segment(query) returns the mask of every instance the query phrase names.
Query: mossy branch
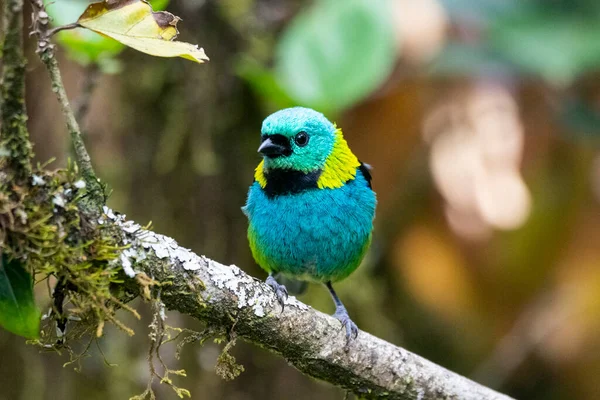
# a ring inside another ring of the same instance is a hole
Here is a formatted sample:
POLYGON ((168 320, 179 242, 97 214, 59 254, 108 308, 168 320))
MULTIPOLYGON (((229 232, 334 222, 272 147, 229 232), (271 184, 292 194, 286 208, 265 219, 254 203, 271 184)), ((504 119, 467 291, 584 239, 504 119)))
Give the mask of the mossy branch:
MULTIPOLYGON (((76 340, 84 334, 101 335, 105 320, 130 333, 115 317, 116 308, 124 308, 137 315, 123 303, 138 295, 153 301, 155 320, 151 332, 152 344, 150 361, 156 359, 160 362, 159 347, 168 339, 162 319, 162 306, 191 316, 206 323, 213 332, 223 332, 230 344, 224 349, 226 353, 237 338, 245 339, 283 357, 294 367, 312 377, 326 381, 355 393, 361 398, 386 399, 415 399, 510 400, 508 397, 451 372, 406 350, 361 331, 356 339, 347 344, 344 330, 338 320, 315 310, 291 297, 287 299, 282 310, 271 288, 234 266, 226 266, 177 245, 175 240, 148 230, 105 207, 101 216, 81 207, 80 198, 86 194, 69 170, 53 173, 35 172, 40 183, 30 188, 20 204, 1 204, 0 234, 4 239, 4 248, 13 258, 26 259, 34 272, 44 276, 52 275, 64 279, 70 306, 68 311, 59 306, 66 300, 54 293, 57 306, 53 320, 57 322, 74 315, 82 321, 70 323, 68 342, 76 340)), ((64 330, 54 338, 52 320, 47 320, 41 345, 59 349, 69 345, 62 337, 64 330)), ((233 378, 243 370, 230 355, 224 354, 219 358, 219 371, 225 378, 233 378)), ((181 375, 180 371, 167 369, 160 380, 169 385, 180 395, 187 393, 168 379, 168 373, 181 375)), ((204 340, 207 336, 198 334, 188 340, 204 340)))
POLYGON ((510 398, 445 369, 406 350, 361 331, 356 339, 347 345, 344 330, 337 320, 311 308, 290 296, 283 311, 279 305, 272 290, 262 282, 248 275, 235 266, 226 266, 181 247, 171 238, 150 231, 105 208, 105 220, 117 226, 130 246, 121 257, 127 268, 129 275, 144 274, 161 284, 161 300, 167 308, 189 315, 227 332, 230 338, 243 338, 285 358, 290 364, 306 374, 354 392, 361 398, 388 399, 417 399, 506 400, 510 398))
POLYGON ((0 136, 0 148, 5 154, 8 164, 8 172, 13 175, 7 180, 19 182, 29 178, 31 174, 31 167, 32 149, 27 128, 27 116, 25 102, 25 73, 26 61, 23 54, 23 0, 5 0, 4 5, 4 22, 2 50, 3 70, 0 85, 1 89, 0 108, 0 123, 1 127, 0 136))
POLYGON ((105 201, 103 188, 95 174, 90 157, 83 140, 83 136, 73 110, 69 102, 55 55, 54 46, 50 41, 50 36, 53 32, 49 27, 49 17, 44 8, 42 0, 31 0, 33 8, 33 33, 37 36, 38 40, 37 52, 49 71, 52 86, 52 90, 56 94, 62 110, 71 139, 74 150, 76 163, 88 189, 89 195, 85 203, 100 210, 105 201))

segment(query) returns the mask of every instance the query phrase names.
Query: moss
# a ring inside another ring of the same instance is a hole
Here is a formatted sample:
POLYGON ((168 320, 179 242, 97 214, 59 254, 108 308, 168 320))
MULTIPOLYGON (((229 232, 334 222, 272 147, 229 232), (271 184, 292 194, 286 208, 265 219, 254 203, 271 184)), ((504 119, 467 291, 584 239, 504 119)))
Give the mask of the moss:
POLYGON ((218 358, 215 370, 217 374, 223 379, 229 381, 234 379, 237 377, 245 370, 243 366, 237 363, 235 358, 229 352, 233 347, 237 339, 233 338, 226 344, 218 358))
POLYGON ((31 174, 31 160, 33 153, 26 124, 27 118, 25 103, 25 75, 26 61, 23 54, 22 45, 22 30, 23 26, 22 11, 23 4, 21 0, 7 0, 4 5, 5 28, 6 27, 2 49, 3 66, 0 96, 0 118, 1 124, 0 139, 0 150, 4 156, 0 166, 3 172, 8 174, 13 181, 21 184, 31 174))
POLYGON ((121 267, 116 261, 124 247, 120 245, 120 230, 109 224, 100 225, 97 220, 86 219, 79 209, 79 204, 87 195, 75 167, 71 166, 67 169, 48 172, 39 167, 34 172, 34 179, 19 187, 10 183, 8 174, 0 175, 0 246, 7 255, 22 260, 39 282, 52 278, 59 282, 53 294, 54 302, 49 318, 45 319, 40 344, 46 347, 64 347, 65 340, 56 331, 55 326, 63 329, 67 316, 61 306, 69 299, 68 316, 82 321, 73 325, 77 328, 69 330, 70 338, 77 338, 89 332, 99 337, 107 320, 131 335, 133 331, 114 316, 117 309, 124 308, 139 318, 138 314, 115 295, 115 288, 121 286, 124 276, 121 267))
POLYGON ((206 340, 212 337, 218 337, 220 338, 224 336, 224 333, 219 328, 209 327, 202 332, 198 332, 187 329, 178 328, 178 330, 181 334, 185 333, 189 334, 183 338, 177 345, 175 356, 179 360, 184 346, 191 343, 196 343, 199 345, 203 345, 206 340))
MULTIPOLYGON (((127 236, 118 222, 95 214, 81 205, 90 194, 76 166, 70 163, 67 169, 50 172, 40 165, 32 171, 31 177, 20 185, 15 185, 10 176, 0 169, 0 246, 7 255, 22 261, 39 282, 47 282, 52 305, 51 311, 44 320, 41 338, 33 343, 48 349, 67 350, 71 360, 64 365, 74 365, 77 370, 92 341, 103 334, 105 323, 112 323, 132 336, 134 332, 115 317, 117 309, 125 309, 139 318, 137 312, 124 304, 138 295, 151 303, 154 317, 149 331, 150 343, 148 361, 151 377, 147 390, 135 399, 155 398, 150 385, 155 379, 171 387, 179 397, 190 397, 189 391, 174 384, 172 376, 185 376, 185 371, 168 368, 161 359, 160 349, 163 344, 176 340, 182 332, 190 334, 180 343, 179 350, 184 343, 197 342, 201 344, 209 337, 224 337, 221 331, 209 329, 201 333, 170 327, 164 323, 164 305, 161 300, 161 293, 166 286, 170 297, 189 298, 190 294, 196 294, 195 310, 198 305, 205 305, 200 294, 206 287, 198 277, 189 275, 188 279, 178 280, 166 261, 158 259, 151 254, 140 258, 134 265, 137 271, 152 271, 152 276, 138 272, 133 280, 126 276, 121 265, 122 252, 128 248, 121 243, 135 243, 133 237, 127 236), (80 344, 84 335, 89 339, 84 342, 82 351, 74 351, 70 343, 80 344), (153 364, 157 359, 165 373, 157 374, 153 364)), ((236 377, 243 369, 228 352, 235 340, 225 346, 217 367, 219 374, 228 380, 236 377)))

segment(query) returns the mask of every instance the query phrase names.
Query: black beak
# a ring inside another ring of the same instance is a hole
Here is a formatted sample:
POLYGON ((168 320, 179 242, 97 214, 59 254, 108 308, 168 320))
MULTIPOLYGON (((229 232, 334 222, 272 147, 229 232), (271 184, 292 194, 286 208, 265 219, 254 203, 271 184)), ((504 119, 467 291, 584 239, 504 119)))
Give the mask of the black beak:
POLYGON ((287 150, 286 146, 279 144, 274 143, 270 138, 266 138, 259 147, 257 151, 265 156, 274 158, 286 154, 287 150))

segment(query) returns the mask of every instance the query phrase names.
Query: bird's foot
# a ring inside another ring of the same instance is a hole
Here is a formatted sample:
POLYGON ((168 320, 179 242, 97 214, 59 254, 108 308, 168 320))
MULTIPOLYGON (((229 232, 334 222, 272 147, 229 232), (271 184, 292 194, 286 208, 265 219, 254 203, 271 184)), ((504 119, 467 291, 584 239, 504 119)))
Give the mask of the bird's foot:
POLYGON ((272 275, 269 275, 266 280, 265 283, 271 287, 275 293, 278 301, 282 308, 282 313, 285 305, 285 301, 288 297, 288 293, 285 286, 278 283, 272 275))
POLYGON ((358 328, 356 324, 351 320, 348 313, 346 309, 342 307, 338 307, 333 315, 333 317, 337 319, 341 322, 343 327, 345 327, 346 331, 346 338, 348 343, 352 340, 357 338, 358 334, 358 328))

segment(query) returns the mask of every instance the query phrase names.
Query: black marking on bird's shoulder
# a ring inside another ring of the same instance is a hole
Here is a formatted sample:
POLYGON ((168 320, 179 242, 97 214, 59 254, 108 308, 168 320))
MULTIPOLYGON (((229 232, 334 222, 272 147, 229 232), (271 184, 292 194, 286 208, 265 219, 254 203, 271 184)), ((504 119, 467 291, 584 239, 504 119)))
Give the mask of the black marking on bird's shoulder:
POLYGON ((372 185, 371 183, 372 177, 368 166, 363 163, 359 161, 360 163, 359 169, 362 173, 367 182, 368 186, 372 189, 372 185))
POLYGON ((319 170, 307 173, 295 170, 279 169, 272 169, 267 172, 265 170, 265 175, 267 183, 264 189, 263 189, 270 198, 278 195, 293 194, 299 193, 310 189, 314 189, 318 188, 317 183, 321 173, 321 171, 319 170))

